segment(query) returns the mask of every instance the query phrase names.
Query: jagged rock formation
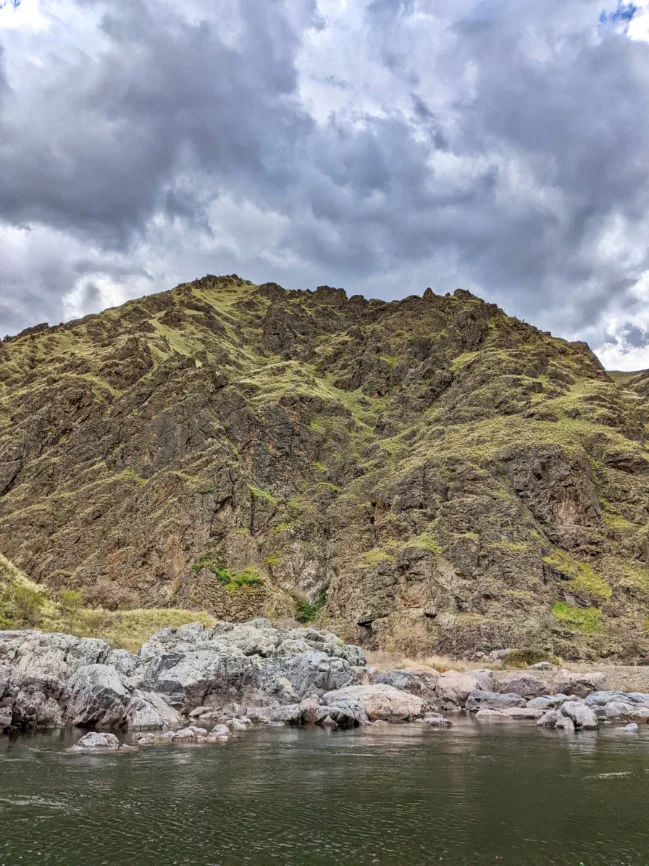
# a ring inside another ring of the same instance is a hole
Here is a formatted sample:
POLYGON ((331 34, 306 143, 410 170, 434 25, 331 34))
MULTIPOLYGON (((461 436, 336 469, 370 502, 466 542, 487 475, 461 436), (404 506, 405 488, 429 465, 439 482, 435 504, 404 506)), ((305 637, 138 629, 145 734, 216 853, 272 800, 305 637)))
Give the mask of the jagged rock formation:
POLYGON ((569 658, 606 655, 636 659, 649 652, 646 623, 649 618, 649 464, 646 453, 646 374, 614 384, 585 344, 566 343, 508 316, 462 290, 442 297, 430 291, 392 303, 347 296, 339 288, 289 293, 273 283, 257 286, 237 277, 208 277, 57 328, 39 326, 0 343, 0 550, 32 578, 55 588, 80 588, 92 604, 203 608, 226 620, 299 613, 304 620, 318 616, 347 638, 362 645, 463 654, 506 647, 536 647, 569 658))
POLYGON ((357 678, 354 668, 365 664, 365 657, 359 647, 345 645, 332 633, 310 629, 282 629, 263 619, 237 625, 221 622, 207 629, 199 623, 160 630, 134 654, 112 648, 105 641, 31 631, 0 632, 0 729, 57 728, 67 724, 87 728, 180 728, 184 718, 199 708, 218 713, 227 706, 243 701, 249 706, 279 707, 355 683, 357 678))

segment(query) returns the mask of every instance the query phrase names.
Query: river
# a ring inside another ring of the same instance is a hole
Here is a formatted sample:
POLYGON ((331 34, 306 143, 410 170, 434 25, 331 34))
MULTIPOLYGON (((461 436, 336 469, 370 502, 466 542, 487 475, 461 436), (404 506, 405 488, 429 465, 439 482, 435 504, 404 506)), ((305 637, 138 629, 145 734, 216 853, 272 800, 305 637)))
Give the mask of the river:
POLYGON ((459 718, 451 731, 429 731, 416 724, 331 733, 318 729, 256 729, 222 745, 150 747, 133 753, 73 755, 64 751, 80 735, 68 733, 0 738, 0 866, 55 864, 63 866, 161 866, 167 864, 222 866, 288 864, 292 866, 461 864, 465 866, 539 864, 645 866, 649 861, 649 725, 633 738, 609 727, 597 732, 568 735, 538 730, 533 722, 491 726, 459 718))

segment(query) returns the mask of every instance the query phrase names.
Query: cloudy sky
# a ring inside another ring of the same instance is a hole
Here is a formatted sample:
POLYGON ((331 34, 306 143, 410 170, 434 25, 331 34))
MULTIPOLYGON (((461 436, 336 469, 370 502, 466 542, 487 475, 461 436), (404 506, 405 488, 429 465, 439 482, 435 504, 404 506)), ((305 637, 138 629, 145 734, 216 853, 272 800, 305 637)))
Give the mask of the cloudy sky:
POLYGON ((101 0, 0 0, 0 335, 43 321, 58 322, 203 275, 235 272, 254 281, 274 280, 290 288, 313 288, 323 283, 384 299, 463 287, 560 336, 588 340, 609 368, 649 368, 649 0, 634 5, 602 0, 101 0))

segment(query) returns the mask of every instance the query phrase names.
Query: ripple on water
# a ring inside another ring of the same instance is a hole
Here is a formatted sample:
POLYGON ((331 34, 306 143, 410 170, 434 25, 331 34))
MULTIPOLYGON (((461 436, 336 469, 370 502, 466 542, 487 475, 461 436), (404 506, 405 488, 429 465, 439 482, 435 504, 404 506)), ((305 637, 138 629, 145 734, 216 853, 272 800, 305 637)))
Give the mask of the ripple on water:
POLYGON ((489 728, 476 737, 474 725, 458 723, 442 735, 415 726, 331 734, 321 731, 257 730, 217 748, 160 748, 114 756, 90 756, 71 761, 61 750, 71 743, 48 735, 0 744, 0 866, 36 862, 62 866, 191 864, 195 866, 236 866, 251 864, 422 866, 435 862, 481 866, 488 864, 628 864, 642 866, 649 861, 644 805, 649 795, 649 739, 622 742, 602 736, 571 744, 530 727, 515 733, 489 728))

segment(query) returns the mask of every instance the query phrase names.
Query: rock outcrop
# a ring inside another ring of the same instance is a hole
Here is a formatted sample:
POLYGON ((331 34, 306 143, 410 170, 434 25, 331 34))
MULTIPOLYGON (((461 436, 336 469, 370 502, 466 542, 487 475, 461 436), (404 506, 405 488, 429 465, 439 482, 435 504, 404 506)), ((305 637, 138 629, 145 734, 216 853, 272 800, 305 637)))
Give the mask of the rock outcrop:
POLYGON ((0 632, 0 732, 73 726, 91 731, 78 742, 75 751, 125 750, 107 730, 134 731, 136 746, 225 742, 246 732, 251 726, 317 725, 330 731, 362 726, 421 722, 425 729, 446 729, 452 724, 440 710, 473 717, 479 722, 537 722, 538 726, 570 732, 597 729, 600 724, 649 722, 649 694, 599 689, 582 698, 555 691, 568 683, 582 693, 606 680, 599 674, 572 674, 562 671, 546 683, 533 673, 483 670, 439 673, 429 667, 380 671, 367 667, 362 649, 342 643, 333 633, 314 629, 282 627, 262 618, 239 624, 219 622, 211 629, 197 623, 160 630, 135 653, 117 652, 101 641, 28 631, 0 632))
MULTIPOLYGON (((264 615, 297 615, 304 623, 324 617, 352 643, 411 654, 422 650, 464 657, 511 648, 537 648, 567 659, 611 657, 639 660, 649 654, 649 599, 647 377, 612 382, 587 346, 554 338, 465 292, 408 297, 391 303, 354 297, 329 287, 291 292, 275 284, 211 276, 57 327, 38 327, 0 342, 0 552, 57 598, 64 588, 82 592, 86 604, 109 609, 175 607, 206 611, 221 619, 240 622, 264 615)), ((173 705, 192 703, 213 671, 194 674, 177 666, 167 683, 173 705)), ((62 681, 71 675, 63 668, 106 663, 100 647, 84 646, 85 659, 64 656, 48 673, 62 681)), ((32 621, 0 587, 0 625, 32 621)))
MULTIPOLYGON (((55 727, 67 724, 89 728, 178 728, 186 716, 200 708, 199 719, 210 713, 217 715, 234 702, 279 709, 282 721, 290 721, 290 707, 304 698, 349 686, 358 680, 351 662, 365 663, 361 649, 344 644, 333 634, 312 629, 283 629, 262 618, 240 625, 221 623, 209 630, 198 623, 158 632, 134 654, 116 653, 103 642, 64 635, 29 632, 0 632, 0 697, 4 727, 25 728, 55 727)), ((404 692, 396 693, 407 701, 421 704, 421 700, 404 692)))

